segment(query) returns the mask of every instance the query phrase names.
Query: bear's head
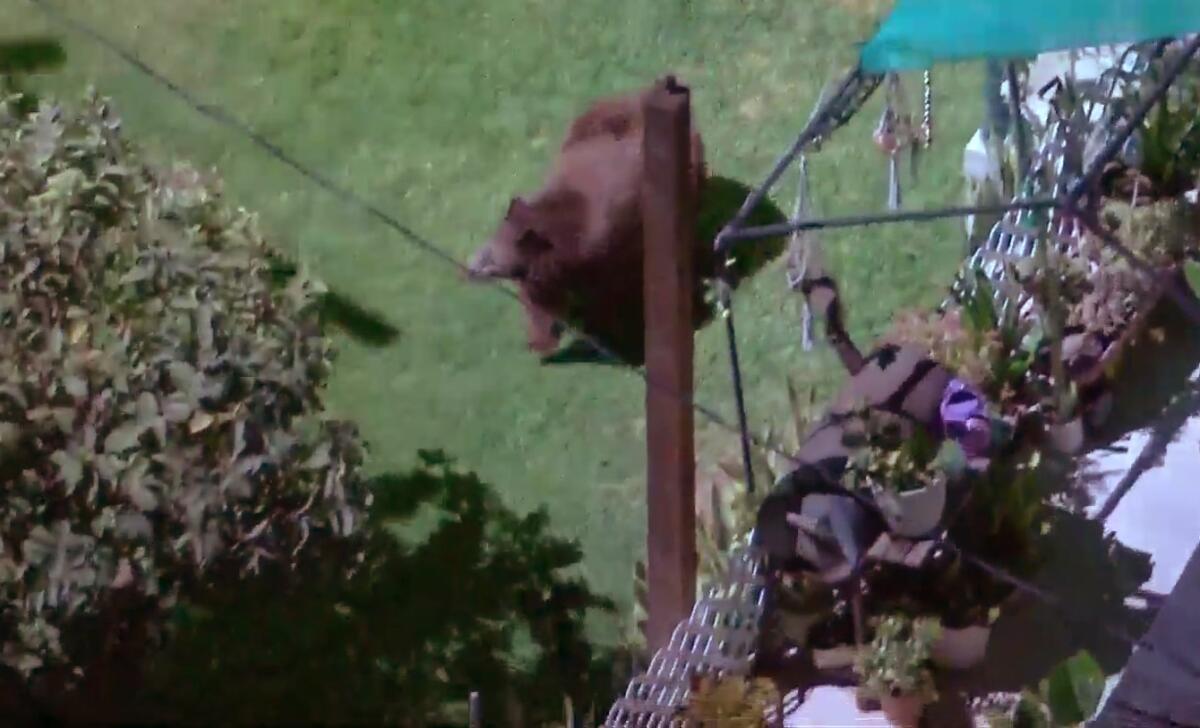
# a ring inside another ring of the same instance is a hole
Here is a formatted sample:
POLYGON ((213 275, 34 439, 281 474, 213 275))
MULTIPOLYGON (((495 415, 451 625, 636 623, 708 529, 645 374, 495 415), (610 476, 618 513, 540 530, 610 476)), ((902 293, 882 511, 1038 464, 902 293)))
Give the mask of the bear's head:
POLYGON ((525 279, 539 257, 551 250, 550 238, 541 224, 536 210, 524 199, 518 197, 512 199, 505 215, 491 239, 473 255, 468 264, 466 273, 471 280, 507 279, 520 281, 525 279))

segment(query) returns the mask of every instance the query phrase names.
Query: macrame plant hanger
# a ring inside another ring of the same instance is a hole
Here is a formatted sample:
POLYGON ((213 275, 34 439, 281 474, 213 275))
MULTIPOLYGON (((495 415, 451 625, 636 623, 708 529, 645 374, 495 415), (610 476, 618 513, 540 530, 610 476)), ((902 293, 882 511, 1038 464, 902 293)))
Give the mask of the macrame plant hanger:
MULTIPOLYGON (((820 241, 815 230, 796 230, 791 235, 789 241, 787 280, 790 290, 802 293, 803 283, 809 271, 810 263, 821 258, 820 241)), ((799 178, 797 196, 793 211, 793 220, 805 219, 811 216, 811 201, 808 174, 808 161, 806 155, 801 154, 798 161, 799 178)), ((801 342, 803 351, 808 352, 813 350, 813 317, 807 296, 801 294, 801 342)))
POLYGON ((923 111, 921 133, 921 142, 923 149, 928 150, 931 146, 933 142, 933 98, 932 75, 931 70, 926 69, 923 74, 923 111))
MULTIPOLYGON (((804 282, 811 268, 823 269, 821 242, 817 230, 796 230, 789 236, 787 272, 787 283, 792 292, 802 292, 804 282)), ((811 190, 809 182, 807 153, 802 151, 797 161, 798 173, 798 183, 797 194, 791 218, 796 221, 810 218, 812 214, 811 190)), ((814 348, 813 337, 813 316, 807 295, 801 294, 801 342, 803 351, 808 352, 814 348)), ((823 89, 815 107, 818 111, 823 106, 825 93, 823 89)), ((814 151, 819 150, 821 140, 817 137, 810 146, 814 151)))
POLYGON ((932 142, 932 73, 927 70, 923 76, 922 123, 919 130, 914 127, 914 120, 909 110, 900 75, 896 73, 888 74, 885 81, 885 106, 873 136, 874 143, 888 158, 888 210, 898 210, 902 204, 902 195, 900 187, 899 162, 900 154, 907 150, 910 154, 912 174, 916 177, 920 149, 929 149, 932 142))

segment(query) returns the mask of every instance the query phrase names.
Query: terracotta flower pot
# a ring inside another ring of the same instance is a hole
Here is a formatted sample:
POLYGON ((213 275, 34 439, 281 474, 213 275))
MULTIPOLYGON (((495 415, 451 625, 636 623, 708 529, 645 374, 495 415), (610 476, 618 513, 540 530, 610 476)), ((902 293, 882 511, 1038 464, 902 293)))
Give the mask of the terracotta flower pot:
POLYGON ((991 625, 971 625, 961 629, 948 628, 943 625, 941 635, 932 648, 932 661, 940 667, 956 670, 967 670, 979 664, 985 658, 991 631, 991 625))
POLYGON ((906 492, 884 491, 877 498, 889 527, 894 533, 903 537, 914 538, 926 535, 938 526, 943 515, 946 499, 946 482, 940 479, 924 488, 906 492))
POLYGON ((872 712, 881 710, 881 706, 878 697, 873 693, 860 686, 855 691, 855 698, 856 706, 860 712, 872 712))
POLYGON ((1075 455, 1082 451, 1085 440, 1084 428, 1082 418, 1077 416, 1063 423, 1055 423, 1050 425, 1048 431, 1049 440, 1054 448, 1067 455, 1075 455))
POLYGON ((891 725, 897 728, 917 728, 925 707, 924 703, 919 696, 910 694, 897 696, 885 695, 880 700, 883 712, 891 725))

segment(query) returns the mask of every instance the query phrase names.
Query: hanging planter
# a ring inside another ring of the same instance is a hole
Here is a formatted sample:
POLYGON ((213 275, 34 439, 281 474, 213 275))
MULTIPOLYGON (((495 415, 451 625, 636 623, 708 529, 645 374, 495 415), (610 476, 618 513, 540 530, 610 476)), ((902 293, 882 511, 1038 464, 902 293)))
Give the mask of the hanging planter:
POLYGON ((1074 383, 1068 383, 1063 392, 1055 397, 1053 409, 1047 412, 1046 434, 1049 445, 1060 453, 1069 456, 1075 456, 1083 451, 1086 440, 1086 433, 1078 395, 1074 383))
POLYGON ((949 628, 943 623, 940 637, 934 644, 931 651, 931 657, 935 665, 952 670, 968 670, 979 664, 985 657, 992 628, 991 624, 969 625, 963 628, 949 628))
POLYGON ((917 538, 927 535, 938 527, 944 514, 948 478, 966 469, 966 455, 958 445, 946 440, 941 451, 925 432, 919 429, 907 434, 895 419, 878 412, 867 412, 858 414, 859 420, 845 424, 843 444, 851 453, 843 479, 844 486, 870 492, 890 532, 908 538, 917 538))
POLYGON ((928 534, 938 526, 943 515, 946 501, 946 482, 944 478, 937 478, 931 483, 923 487, 902 492, 889 489, 883 490, 876 495, 876 501, 879 505, 890 530, 898 535, 909 538, 916 538, 928 534))
POLYGON ((1085 442, 1085 431, 1082 417, 1077 415, 1064 422, 1053 422, 1049 424, 1047 432, 1049 441, 1052 447, 1064 454, 1070 456, 1078 455, 1083 450, 1085 442))

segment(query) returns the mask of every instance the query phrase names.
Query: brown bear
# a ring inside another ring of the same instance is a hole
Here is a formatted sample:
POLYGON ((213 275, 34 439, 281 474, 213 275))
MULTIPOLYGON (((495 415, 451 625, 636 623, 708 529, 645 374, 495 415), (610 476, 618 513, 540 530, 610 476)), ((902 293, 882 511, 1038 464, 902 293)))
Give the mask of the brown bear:
MULTIPOLYGON (((473 255, 467 267, 471 280, 504 279, 516 281, 526 313, 528 347, 543 355, 557 349, 561 333, 558 322, 567 320, 620 356, 640 363, 643 353, 643 317, 642 230, 640 192, 643 174, 643 103, 648 90, 598 100, 573 121, 542 188, 528 197, 515 197, 491 239, 473 255)), ((691 147, 694 193, 698 200, 704 176, 703 147, 699 133, 693 133, 691 147)), ((699 277, 711 269, 709 246, 698 242, 696 268, 699 277)))
MULTIPOLYGON (((643 118, 644 105, 655 87, 650 87, 637 92, 621 94, 597 100, 571 123, 559 152, 566 152, 576 144, 598 138, 609 138, 620 140, 631 138, 641 139, 644 131, 643 118)), ((702 187, 707 173, 705 163, 702 136, 694 130, 691 136, 691 158, 697 193, 702 187)))

